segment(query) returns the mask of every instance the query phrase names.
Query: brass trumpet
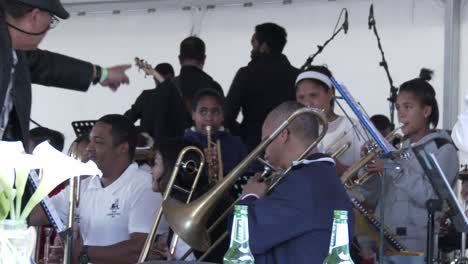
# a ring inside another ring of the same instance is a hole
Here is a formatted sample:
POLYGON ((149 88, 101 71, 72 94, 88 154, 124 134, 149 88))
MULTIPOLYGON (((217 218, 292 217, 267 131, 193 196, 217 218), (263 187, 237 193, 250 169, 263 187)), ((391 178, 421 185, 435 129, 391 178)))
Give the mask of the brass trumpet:
POLYGON ((207 148, 210 150, 211 154, 214 150, 216 154, 217 171, 214 167, 214 164, 211 164, 211 162, 207 162, 208 166, 208 174, 209 184, 213 185, 219 181, 222 180, 223 176, 223 166, 221 150, 221 145, 220 140, 217 140, 216 143, 212 142, 212 127, 208 125, 208 126, 204 127, 206 128, 207 136, 207 148))
MULTIPOLYGON (((380 152, 380 148, 374 144, 373 151, 368 152, 365 156, 355 163, 345 171, 341 177, 342 181, 348 189, 355 185, 361 185, 366 182, 376 174, 367 172, 362 176, 355 179, 360 169, 368 163, 375 158, 377 152, 380 152)), ((399 129, 399 127, 386 136, 386 141, 393 141, 394 139, 401 138, 401 134, 397 133, 399 129)))
MULTIPOLYGON (((222 218, 227 217, 237 201, 230 206, 216 222, 207 229, 207 222, 211 212, 223 195, 248 168, 263 152, 271 142, 285 130, 294 119, 301 115, 306 114, 312 115, 319 119, 323 125, 322 132, 318 137, 297 159, 303 159, 311 150, 315 148, 322 138, 325 136, 328 126, 326 119, 322 111, 310 108, 303 108, 296 111, 287 118, 269 137, 265 139, 241 162, 221 181, 216 184, 211 190, 189 204, 184 204, 174 199, 167 199, 163 201, 163 208, 167 220, 172 229, 176 233, 183 238, 185 242, 193 248, 200 251, 206 251, 204 255, 199 260, 203 259, 219 242, 227 236, 227 231, 210 248, 211 242, 209 232, 220 223, 222 218)), ((269 187, 269 193, 280 182, 283 177, 291 168, 291 167, 282 173, 280 177, 276 178, 269 187)))
MULTIPOLYGON (((190 202, 203 170, 205 162, 205 158, 203 152, 199 149, 193 146, 189 146, 184 148, 179 154, 167 186, 165 192, 164 190, 163 202, 167 200, 172 192, 173 189, 176 189, 188 195, 187 198, 186 203, 190 202), (186 170, 190 174, 196 173, 192 185, 189 190, 176 185, 174 183, 180 169, 186 170), (198 166, 195 161, 191 160, 183 162, 184 156, 190 152, 194 152, 198 154, 200 158, 200 162, 198 166)), ((143 248, 138 259, 138 263, 143 263, 146 259, 154 241, 164 210, 161 205, 157 212, 155 221, 149 234, 148 235, 143 248)), ((173 253, 177 243, 172 243, 170 251, 173 253)), ((174 240, 177 241, 176 237, 174 240)))

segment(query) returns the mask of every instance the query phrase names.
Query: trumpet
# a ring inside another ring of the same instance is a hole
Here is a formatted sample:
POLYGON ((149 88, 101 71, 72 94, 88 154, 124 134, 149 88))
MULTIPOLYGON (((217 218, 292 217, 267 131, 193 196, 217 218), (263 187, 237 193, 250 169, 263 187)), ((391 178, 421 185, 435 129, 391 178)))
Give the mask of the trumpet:
POLYGON ((207 134, 207 148, 210 150, 211 154, 214 150, 216 154, 216 158, 217 170, 215 168, 214 164, 210 161, 211 159, 210 158, 207 162, 208 166, 208 175, 209 183, 212 185, 221 180, 222 180, 223 176, 223 166, 221 150, 221 144, 219 139, 215 142, 217 143, 212 142, 212 127, 208 125, 208 126, 205 127, 207 134))
MULTIPOLYGON (((303 108, 296 111, 287 118, 269 137, 265 139, 241 162, 221 181, 216 184, 211 190, 189 204, 184 204, 174 199, 167 199, 163 201, 163 208, 168 223, 174 232, 184 239, 184 241, 194 249, 206 252, 199 260, 201 260, 212 251, 217 244, 227 236, 227 231, 212 245, 209 234, 222 220, 229 215, 231 210, 238 200, 231 205, 214 224, 207 229, 207 222, 211 212, 223 195, 248 168, 264 151, 289 125, 296 117, 306 114, 312 115, 321 121, 323 128, 319 136, 297 159, 303 159, 311 150, 315 148, 325 135, 328 127, 327 121, 325 116, 321 110, 309 108, 303 108)), ((267 191, 271 192, 281 180, 285 174, 289 172, 291 167, 282 172, 280 176, 273 180, 267 191)))
MULTIPOLYGON (((365 156, 355 163, 345 171, 341 177, 342 181, 348 189, 355 185, 361 185, 366 182, 376 174, 367 172, 359 178, 355 179, 360 169, 376 157, 376 153, 380 152, 380 148, 374 144, 373 147, 372 145, 373 150, 368 152, 365 156)), ((401 134, 397 133, 399 129, 399 127, 386 136, 386 141, 393 141, 394 139, 401 138, 401 134)))
MULTIPOLYGON (((189 146, 184 148, 179 154, 167 186, 165 192, 164 190, 163 202, 167 200, 174 189, 176 189, 188 195, 186 200, 186 204, 190 202, 202 173, 205 162, 205 158, 203 152, 199 149, 193 146, 189 146), (177 177, 178 173, 181 168, 191 174, 196 173, 192 185, 189 190, 179 186, 175 185, 175 181, 177 177), (190 152, 194 152, 199 155, 200 159, 199 166, 194 160, 184 161, 184 156, 190 152)), ((164 210, 161 205, 157 212, 155 221, 150 232, 147 237, 143 248, 138 259, 138 263, 143 263, 146 259, 154 241, 157 231, 159 227, 164 210)), ((176 248, 178 238, 176 236, 170 250, 172 255, 176 248)))

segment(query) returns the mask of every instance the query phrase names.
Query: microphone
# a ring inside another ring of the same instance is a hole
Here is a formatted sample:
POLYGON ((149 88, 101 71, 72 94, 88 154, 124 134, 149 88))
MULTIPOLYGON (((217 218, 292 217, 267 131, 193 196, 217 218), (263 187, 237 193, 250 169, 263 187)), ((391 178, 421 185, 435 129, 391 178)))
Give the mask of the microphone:
POLYGON ((374 15, 373 4, 371 4, 369 12, 368 22, 368 26, 369 30, 371 29, 374 24, 374 15))
POLYGON ((348 12, 349 11, 345 10, 345 20, 343 24, 343 29, 345 34, 347 34, 349 27, 348 16, 348 12))

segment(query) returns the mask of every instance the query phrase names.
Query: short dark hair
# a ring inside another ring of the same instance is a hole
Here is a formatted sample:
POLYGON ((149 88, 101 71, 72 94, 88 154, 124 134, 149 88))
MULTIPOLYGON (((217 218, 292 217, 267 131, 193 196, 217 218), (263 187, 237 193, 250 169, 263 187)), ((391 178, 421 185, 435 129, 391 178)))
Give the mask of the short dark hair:
POLYGON ((97 121, 111 125, 111 132, 113 140, 113 145, 117 146, 124 143, 128 143, 129 147, 129 159, 132 160, 134 156, 137 142, 137 130, 133 123, 126 117, 122 115, 118 114, 110 114, 102 117, 97 121))
MULTIPOLYGON (((308 144, 312 142, 318 137, 319 131, 319 124, 318 119, 314 116, 308 114, 304 114, 294 119, 289 126, 289 131, 303 141, 303 142, 308 144)), ((287 120, 290 115, 296 111, 305 107, 299 103, 295 101, 286 101, 275 108, 269 113, 265 121, 266 122, 272 122, 268 124, 278 128, 283 122, 287 120)))
POLYGON ((168 78, 172 78, 176 75, 175 74, 174 70, 171 64, 167 63, 161 63, 157 65, 156 64, 155 70, 160 73, 163 77, 168 78))
POLYGON ((195 36, 191 36, 187 38, 186 38, 181 42, 180 46, 180 50, 179 59, 182 60, 189 59, 193 59, 198 61, 202 61, 206 58, 205 51, 205 43, 199 38, 195 36))
POLYGON ((255 36, 259 43, 266 43, 269 48, 271 49, 272 53, 282 53, 283 50, 287 42, 287 35, 286 30, 282 27, 276 24, 272 23, 263 23, 265 24, 260 24, 255 27, 255 36))
POLYGON ((24 3, 20 2, 16 0, 0 0, 0 14, 4 13, 7 14, 16 19, 24 17, 27 13, 31 12, 35 7, 33 7, 24 3))
POLYGON ((406 82, 401 85, 399 93, 404 92, 410 92, 414 94, 418 99, 420 103, 426 106, 430 106, 432 109, 431 115, 429 117, 429 123, 433 124, 434 129, 437 125, 439 120, 439 110, 436 98, 436 93, 432 85, 428 83, 432 79, 433 71, 425 68, 421 69, 419 77, 406 82))
POLYGON ((31 129, 29 132, 29 138, 34 144, 34 146, 36 146, 44 141, 48 141, 49 142, 51 146, 60 151, 63 151, 65 138, 64 137, 64 136, 61 132, 44 127, 38 127, 31 129))
POLYGON ((388 129, 393 130, 394 128, 389 119, 385 116, 380 114, 375 114, 377 115, 373 115, 370 119, 374 125, 379 131, 383 131, 388 128, 388 129))
POLYGON ((214 89, 208 88, 198 91, 194 96, 194 97, 192 105, 192 110, 195 111, 197 107, 200 100, 205 97, 210 97, 215 98, 218 103, 221 107, 223 110, 224 106, 225 100, 224 96, 214 89))

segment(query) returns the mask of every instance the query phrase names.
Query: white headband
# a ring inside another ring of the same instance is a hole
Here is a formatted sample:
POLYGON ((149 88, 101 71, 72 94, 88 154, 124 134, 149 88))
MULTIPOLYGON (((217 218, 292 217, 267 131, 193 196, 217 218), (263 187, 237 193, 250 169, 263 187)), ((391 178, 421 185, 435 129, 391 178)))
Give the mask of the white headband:
POLYGON ((324 83, 330 88, 332 88, 332 83, 329 77, 326 75, 319 72, 313 71, 306 71, 298 75, 295 84, 297 85, 301 81, 305 79, 313 79, 318 80, 324 83))

